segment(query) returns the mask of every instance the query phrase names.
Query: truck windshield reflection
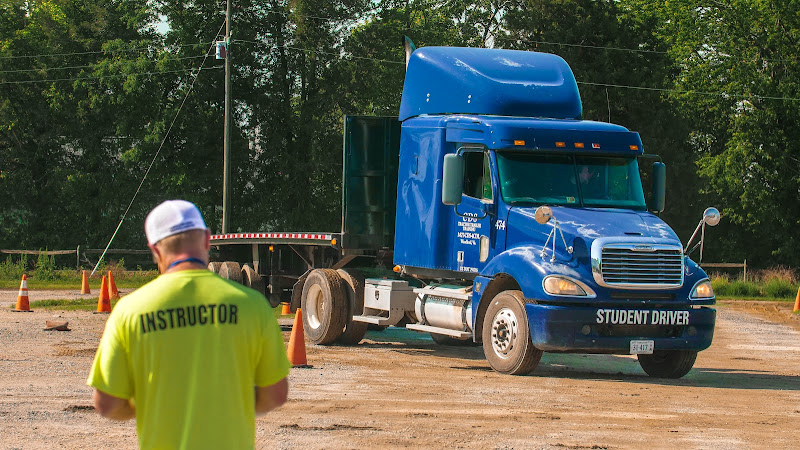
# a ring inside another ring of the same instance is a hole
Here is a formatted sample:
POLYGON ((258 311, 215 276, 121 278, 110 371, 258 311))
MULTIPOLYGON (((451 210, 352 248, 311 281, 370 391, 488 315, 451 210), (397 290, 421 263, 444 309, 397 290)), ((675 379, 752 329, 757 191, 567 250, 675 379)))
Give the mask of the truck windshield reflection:
POLYGON ((646 210, 637 159, 630 157, 592 156, 556 154, 538 154, 515 152, 497 152, 501 196, 507 204, 522 204, 620 208, 636 210, 646 210))

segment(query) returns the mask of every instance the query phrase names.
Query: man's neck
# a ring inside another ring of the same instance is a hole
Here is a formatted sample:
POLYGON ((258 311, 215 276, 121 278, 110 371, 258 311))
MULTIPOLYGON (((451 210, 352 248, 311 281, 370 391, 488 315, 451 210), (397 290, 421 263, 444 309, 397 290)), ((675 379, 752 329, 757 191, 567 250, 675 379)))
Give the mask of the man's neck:
POLYGON ((179 255, 175 255, 169 259, 164 270, 161 272, 165 274, 169 273, 187 270, 207 269, 207 260, 196 255, 188 254, 181 254, 179 255))

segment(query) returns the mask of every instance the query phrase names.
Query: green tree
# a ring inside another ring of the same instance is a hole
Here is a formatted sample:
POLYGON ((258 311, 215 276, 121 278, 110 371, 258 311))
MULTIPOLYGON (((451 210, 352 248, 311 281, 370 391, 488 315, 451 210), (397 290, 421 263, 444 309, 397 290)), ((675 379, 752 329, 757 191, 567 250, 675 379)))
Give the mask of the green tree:
POLYGON ((796 232, 800 210, 797 200, 800 189, 800 151, 795 143, 800 133, 800 86, 797 76, 800 65, 796 43, 800 33, 800 7, 797 3, 767 0, 747 1, 734 0, 723 5, 714 3, 700 7, 689 1, 675 1, 657 5, 641 2, 641 8, 647 14, 662 19, 661 37, 667 42, 680 70, 675 79, 676 92, 671 96, 691 125, 690 142, 699 158, 698 165, 706 184, 705 196, 720 207, 725 222, 724 236, 709 240, 709 251, 727 259, 747 259, 757 265, 800 264, 800 241, 796 232))
MULTIPOLYGON (((659 155, 668 166, 667 191, 667 209, 662 216, 676 231, 684 241, 689 238, 703 209, 702 200, 697 193, 700 183, 694 166, 695 156, 689 143, 689 125, 660 89, 670 89, 676 66, 658 32, 658 19, 640 14, 634 2, 599 0, 524 0, 515 2, 504 16, 503 33, 495 38, 496 45, 508 48, 554 53, 562 57, 570 64, 580 88, 584 119, 617 123, 640 133, 646 153, 659 155)), ((644 172, 649 172, 653 160, 644 159, 640 162, 644 172)))
POLYGON ((119 112, 99 111, 91 106, 93 91, 101 79, 93 68, 114 52, 105 44, 116 37, 127 42, 148 36, 153 16, 146 14, 145 1, 113 2, 80 2, 55 0, 36 2, 10 1, 0 7, 0 67, 0 121, 3 125, 0 135, 0 172, 0 193, 4 198, 0 211, 4 233, 0 238, 4 245, 15 247, 71 247, 79 243, 92 242, 99 236, 109 236, 119 216, 108 209, 115 193, 111 190, 119 164, 114 135, 113 119, 119 112))

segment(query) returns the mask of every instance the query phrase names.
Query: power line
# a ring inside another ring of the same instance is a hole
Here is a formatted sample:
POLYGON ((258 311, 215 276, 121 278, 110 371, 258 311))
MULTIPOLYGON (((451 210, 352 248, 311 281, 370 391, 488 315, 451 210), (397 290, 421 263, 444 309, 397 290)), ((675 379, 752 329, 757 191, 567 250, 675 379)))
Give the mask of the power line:
POLYGON ((308 49, 287 45, 280 46, 272 44, 268 44, 263 42, 244 40, 234 40, 234 42, 245 43, 267 46, 271 47, 273 49, 282 48, 309 53, 315 53, 350 59, 356 59, 367 60, 391 64, 400 64, 404 66, 405 62, 394 61, 390 60, 376 58, 364 57, 352 55, 342 54, 325 51, 314 49, 308 49))
MULTIPOLYGON (((637 90, 665 92, 681 94, 692 94, 714 96, 722 96, 747 99, 771 100, 794 101, 800 101, 800 98, 788 97, 765 96, 753 94, 733 94, 725 92, 710 92, 661 88, 604 83, 586 82, 578 81, 577 84, 593 86, 637 90)), ((404 65, 405 61, 396 61, 349 55, 345 55, 313 49, 308 49, 287 45, 280 46, 274 45, 269 46, 274 49, 283 48, 298 51, 328 55, 345 58, 367 60, 385 63, 404 65)), ((241 40, 235 42, 241 42, 259 44, 264 44, 260 42, 241 40)))
MULTIPOLYGON (((539 40, 534 40, 502 36, 493 36, 494 41, 511 42, 521 42, 539 45, 545 45, 602 50, 619 51, 632 53, 659 54, 665 55, 670 53, 668 51, 641 49, 635 49, 619 47, 569 43, 539 40)), ((344 23, 348 19, 339 19, 335 18, 300 14, 290 11, 265 10, 265 12, 279 15, 300 17, 318 20, 323 20, 344 23)), ((448 35, 448 32, 421 28, 410 28, 400 25, 396 25, 385 23, 380 25, 383 27, 406 31, 415 31, 419 30, 427 33, 443 35, 448 35)), ((777 58, 779 59, 759 58, 759 61, 768 62, 795 62, 795 59, 777 58)), ((742 58, 738 58, 743 62, 755 62, 742 58)), ((723 56, 731 57, 731 54, 723 54, 723 56)))
MULTIPOLYGON (((47 67, 31 69, 2 70, 0 70, 0 73, 21 73, 49 71, 62 70, 75 69, 92 68, 96 65, 82 65, 80 66, 73 66, 51 67, 47 67)), ((196 56, 191 56, 181 57, 170 59, 175 61, 180 60, 195 59, 204 58, 205 55, 198 55, 196 56)), ((125 60, 131 62, 135 60, 125 60)))
POLYGON ((709 92, 690 90, 685 90, 661 88, 657 88, 638 86, 623 85, 599 83, 587 82, 580 82, 579 80, 578 84, 602 87, 622 88, 626 89, 666 92, 681 94, 716 96, 723 96, 735 98, 766 100, 795 101, 800 101, 800 98, 786 97, 765 96, 753 94, 735 94, 724 92, 709 92))
MULTIPOLYGON (((618 47, 566 43, 547 41, 531 40, 519 38, 503 37, 498 36, 493 39, 497 41, 514 42, 522 42, 541 45, 548 45, 583 48, 608 50, 638 53, 667 54, 668 52, 664 51, 640 49, 633 49, 618 47)), ((274 10, 265 10, 266 13, 279 14, 279 15, 300 17, 321 20, 340 22, 345 22, 345 20, 328 17, 314 16, 274 10)), ((432 30, 428 29, 412 28, 412 30, 420 30, 429 33, 443 35, 447 35, 447 31, 432 30)), ((411 31, 407 27, 385 23, 380 26, 394 29, 411 31)))
MULTIPOLYGON (((157 49, 153 46, 149 46, 147 47, 141 47, 128 49, 112 50, 84 51, 86 52, 57 53, 49 54, 21 55, 7 56, 0 56, 0 60, 5 59, 39 58, 49 57, 74 56, 96 54, 108 54, 132 52, 157 49)), ((176 46, 179 48, 196 46, 200 45, 209 44, 209 42, 202 42, 198 43, 177 44, 176 46)), ((210 44, 214 44, 215 41, 211 41, 210 44)), ((165 46, 162 48, 166 48, 169 46, 165 46)))
MULTIPOLYGON (((104 256, 113 241, 119 230, 143 185, 148 175, 159 155, 186 101, 193 90, 194 85, 209 55, 210 51, 214 46, 213 41, 211 45, 199 67, 185 95, 174 116, 172 121, 148 167, 144 174, 140 183, 122 217, 117 227, 100 257, 92 272, 93 275, 102 261, 104 256)), ((217 33, 218 36, 225 24, 224 20, 217 33)))
POLYGON ((193 72, 195 70, 201 71, 218 70, 222 68, 222 66, 218 66, 214 67, 201 67, 197 69, 191 68, 177 70, 156 72, 143 72, 123 73, 119 74, 79 77, 55 79, 31 80, 7 81, 0 81, 0 85, 25 84, 48 83, 67 81, 95 80, 99 79, 124 77, 138 75, 157 75, 175 73, 193 72))

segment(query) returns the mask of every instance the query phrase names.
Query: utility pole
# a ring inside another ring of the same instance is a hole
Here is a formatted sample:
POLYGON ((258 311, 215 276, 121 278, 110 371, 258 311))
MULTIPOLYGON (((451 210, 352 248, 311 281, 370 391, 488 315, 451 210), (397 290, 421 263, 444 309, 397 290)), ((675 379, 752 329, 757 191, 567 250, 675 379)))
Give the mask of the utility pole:
POLYGON ((226 13, 226 44, 225 67, 225 94, 224 117, 224 136, 223 159, 223 183, 222 224, 221 234, 229 233, 230 221, 231 195, 230 182, 231 170, 229 157, 230 153, 231 133, 231 74, 232 70, 231 55, 231 0, 227 0, 226 13))

